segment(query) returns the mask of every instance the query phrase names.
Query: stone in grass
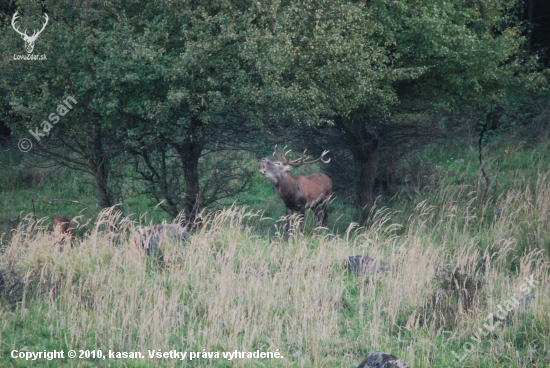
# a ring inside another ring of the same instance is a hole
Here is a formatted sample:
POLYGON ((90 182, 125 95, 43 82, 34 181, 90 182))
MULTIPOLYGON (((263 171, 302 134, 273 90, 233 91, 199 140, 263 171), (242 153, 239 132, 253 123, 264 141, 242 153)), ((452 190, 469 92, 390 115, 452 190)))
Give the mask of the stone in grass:
POLYGON ((407 363, 391 354, 380 351, 375 351, 368 356, 357 368, 408 368, 407 363))
MULTIPOLYGON (((527 291, 522 295, 517 304, 518 308, 515 311, 516 314, 523 313, 527 312, 529 310, 532 303, 534 299, 534 295, 531 291, 527 291)), ((502 325, 507 326, 513 326, 514 322, 512 318, 512 314, 504 313, 505 315, 503 318, 499 318, 495 313, 494 321, 499 320, 502 325)))
POLYGON ((530 291, 528 291, 523 294, 518 303, 520 312, 524 312, 528 310, 530 305, 534 299, 534 294, 530 291))
POLYGON ((376 260, 368 256, 357 255, 353 255, 348 257, 346 264, 348 271, 358 276, 365 276, 373 274, 377 272, 388 272, 392 271, 391 267, 387 266, 376 260))
POLYGON ((168 238, 179 239, 182 243, 192 237, 184 228, 177 224, 166 224, 164 225, 159 225, 143 228, 138 228, 140 235, 140 240, 141 246, 146 252, 148 256, 154 255, 160 257, 162 257, 159 247, 161 242, 168 238))

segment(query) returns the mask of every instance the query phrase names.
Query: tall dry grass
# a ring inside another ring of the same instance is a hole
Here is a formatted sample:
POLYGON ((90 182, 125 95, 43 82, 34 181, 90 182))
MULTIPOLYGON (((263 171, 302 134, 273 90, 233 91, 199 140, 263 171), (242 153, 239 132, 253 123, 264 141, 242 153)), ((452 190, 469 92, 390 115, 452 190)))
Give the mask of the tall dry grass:
MULTIPOLYGON (((529 367, 549 364, 550 329, 549 266, 548 262, 550 194, 549 172, 540 172, 536 185, 508 191, 495 198, 487 197, 476 187, 443 188, 419 203, 403 223, 395 222, 403 216, 386 208, 374 211, 365 229, 351 223, 345 235, 295 236, 289 241, 257 235, 248 224, 264 221, 259 213, 234 206, 206 217, 205 226, 185 245, 167 241, 161 245, 165 263, 146 258, 136 241, 136 223, 112 208, 101 213, 88 237, 79 240, 73 249, 58 249, 44 222, 26 218, 0 255, 0 266, 7 284, 14 286, 2 296, 0 314, 0 348, 26 343, 15 338, 13 322, 30 334, 40 328, 30 314, 39 315, 41 323, 63 338, 64 349, 94 349, 143 352, 154 349, 188 351, 279 351, 285 358, 273 360, 194 359, 192 366, 254 366, 349 367, 357 365, 370 351, 381 350, 393 353, 418 368, 458 365, 451 352, 459 350, 496 306, 516 291, 523 278, 532 274, 540 283, 533 291, 535 297, 526 312, 513 311, 510 321, 484 340, 459 366, 529 367), (394 267, 395 272, 360 278, 347 273, 344 262, 349 255, 366 254, 394 267)), ((110 361, 111 366, 136 366, 146 364, 181 366, 178 360, 110 361)), ((101 364, 97 361, 74 361, 76 365, 101 364)))

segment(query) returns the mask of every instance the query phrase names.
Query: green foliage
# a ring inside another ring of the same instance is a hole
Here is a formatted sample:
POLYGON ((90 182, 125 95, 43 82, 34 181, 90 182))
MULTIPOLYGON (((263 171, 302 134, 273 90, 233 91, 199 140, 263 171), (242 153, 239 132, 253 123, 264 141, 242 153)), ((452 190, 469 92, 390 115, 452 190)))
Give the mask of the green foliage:
MULTIPOLYGON (((36 48, 50 58, 40 62, 15 62, 6 57, 1 62, 5 72, 0 82, 8 125, 20 136, 28 135, 28 130, 40 127, 66 96, 73 96, 78 103, 36 146, 37 152, 76 170, 84 171, 93 178, 102 207, 114 204, 125 196, 119 189, 128 164, 148 166, 139 175, 151 182, 150 198, 166 201, 162 208, 173 215, 183 208, 188 214, 199 196, 203 206, 243 189, 233 184, 227 194, 208 193, 206 168, 200 168, 199 159, 205 153, 258 145, 258 129, 268 122, 284 122, 291 125, 336 125, 355 168, 354 186, 372 189, 378 158, 376 151, 409 144, 394 137, 404 136, 413 141, 426 133, 426 119, 435 111, 447 111, 458 106, 486 103, 502 98, 505 87, 525 81, 516 55, 523 39, 511 11, 515 1, 481 3, 433 1, 374 1, 366 4, 349 0, 269 3, 245 1, 201 2, 171 1, 165 0, 143 4, 135 1, 87 2, 62 1, 45 1, 40 5, 20 1, 22 21, 29 26, 44 9, 53 17, 36 48), (168 153, 175 157, 170 162, 162 156, 168 153)), ((21 38, 13 31, 0 44, 7 54, 21 48, 21 38)), ((362 206, 370 193, 359 194, 362 206)), ((222 164, 233 171, 230 159, 222 164)))

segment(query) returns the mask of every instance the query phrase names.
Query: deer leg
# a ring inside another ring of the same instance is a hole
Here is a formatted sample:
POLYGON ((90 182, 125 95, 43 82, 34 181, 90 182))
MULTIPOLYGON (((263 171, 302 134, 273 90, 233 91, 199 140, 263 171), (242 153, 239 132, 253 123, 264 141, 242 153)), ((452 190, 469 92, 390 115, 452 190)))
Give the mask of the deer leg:
POLYGON ((325 212, 322 204, 320 204, 313 208, 313 210, 318 219, 318 226, 325 226, 324 215, 325 212))
POLYGON ((302 207, 299 212, 299 227, 301 234, 303 231, 305 219, 305 207, 302 207))
POLYGON ((321 225, 324 227, 326 227, 328 222, 328 207, 326 203, 321 206, 322 207, 321 216, 321 225))

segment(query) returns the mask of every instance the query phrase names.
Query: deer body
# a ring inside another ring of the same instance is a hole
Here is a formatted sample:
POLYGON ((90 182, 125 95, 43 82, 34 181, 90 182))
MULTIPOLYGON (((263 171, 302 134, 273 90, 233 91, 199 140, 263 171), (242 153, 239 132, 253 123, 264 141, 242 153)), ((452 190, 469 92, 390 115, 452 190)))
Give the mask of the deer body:
MULTIPOLYGON (((300 160, 288 161, 283 150, 283 159, 279 160, 275 148, 274 156, 277 160, 273 161, 266 158, 260 160, 262 166, 260 173, 266 177, 272 184, 275 190, 283 201, 285 203, 287 219, 286 229, 288 233, 290 226, 290 217, 295 210, 300 213, 300 230, 303 230, 303 219, 306 209, 310 208, 314 211, 318 218, 320 226, 326 226, 328 218, 327 208, 332 192, 333 185, 331 179, 326 175, 322 173, 316 173, 306 176, 293 176, 288 173, 293 167, 297 167, 306 164, 310 164, 319 161, 329 151, 325 151, 317 160, 305 162, 305 151, 300 160)), ((327 164, 330 160, 322 162, 327 164)))
POLYGON ((332 190, 332 180, 326 175, 321 173, 317 173, 306 176, 292 176, 285 172, 282 179, 276 184, 272 182, 275 190, 281 198, 287 208, 293 211, 302 211, 306 209, 315 207, 326 198, 330 197, 332 190))

